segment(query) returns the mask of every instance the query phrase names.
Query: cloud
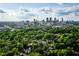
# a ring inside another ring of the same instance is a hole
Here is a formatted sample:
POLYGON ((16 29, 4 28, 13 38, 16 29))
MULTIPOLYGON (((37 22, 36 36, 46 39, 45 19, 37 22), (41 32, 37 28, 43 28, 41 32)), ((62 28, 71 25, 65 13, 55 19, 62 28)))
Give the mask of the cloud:
POLYGON ((57 17, 58 18, 58 17, 64 17, 67 21, 69 18, 71 21, 72 19, 76 19, 76 20, 79 19, 79 6, 63 7, 63 8, 49 8, 49 7, 42 7, 42 8, 29 8, 28 10, 27 8, 20 8, 16 10, 9 10, 7 11, 6 10, 4 11, 4 10, 0 9, 0 12, 1 14, 0 14, 0 22, 2 20, 2 21, 21 21, 21 20, 26 20, 29 19, 29 20, 33 20, 35 17, 36 19, 42 20, 42 19, 45 19, 45 17, 53 17, 54 18, 54 17, 57 17), (6 12, 5 11, 6 11, 6 12))
POLYGON ((29 12, 30 13, 28 13, 21 15, 18 16, 19 19, 30 19, 35 17, 35 18, 40 16, 38 14, 29 12))
POLYGON ((78 15, 75 13, 71 13, 67 15, 65 15, 62 17, 66 20, 74 20, 79 21, 79 15, 78 15))
POLYGON ((35 9, 34 11, 38 13, 44 14, 57 15, 58 16, 67 15, 71 12, 67 11, 65 10, 67 9, 61 8, 55 9, 46 7, 44 8, 35 9))
POLYGON ((79 18, 79 5, 75 6, 67 7, 62 8, 65 10, 61 12, 64 12, 64 15, 62 15, 65 19, 66 20, 77 20, 78 22, 79 18), (65 13, 66 13, 66 14, 65 15, 65 13))
POLYGON ((9 11, 4 14, 0 14, 0 21, 20 21, 29 19, 32 20, 34 18, 38 18, 40 16, 38 14, 26 9, 19 9, 15 10, 7 10, 9 11))
POLYGON ((30 12, 30 10, 26 8, 20 7, 18 10, 22 12, 30 12))
POLYGON ((0 9, 0 13, 7 13, 5 11, 0 9))
POLYGON ((38 12, 48 14, 52 13, 54 11, 50 8, 45 8, 47 7, 43 8, 39 8, 38 12))
POLYGON ((65 3, 56 3, 59 5, 63 5, 65 3))
POLYGON ((79 12, 79 5, 78 6, 66 7, 65 10, 66 8, 68 12, 79 12))

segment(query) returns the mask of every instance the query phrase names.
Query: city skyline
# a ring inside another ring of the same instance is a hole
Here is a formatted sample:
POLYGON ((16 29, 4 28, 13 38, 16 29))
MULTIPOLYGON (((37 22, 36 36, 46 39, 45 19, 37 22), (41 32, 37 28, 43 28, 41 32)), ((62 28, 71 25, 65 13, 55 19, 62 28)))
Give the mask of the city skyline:
POLYGON ((79 3, 0 3, 0 21, 24 21, 22 20, 26 21, 27 20, 32 21, 34 18, 38 20, 42 20, 46 18, 46 17, 50 17, 55 18, 55 17, 60 20, 61 20, 62 16, 64 19, 65 20, 74 20, 78 21, 79 19, 79 3))

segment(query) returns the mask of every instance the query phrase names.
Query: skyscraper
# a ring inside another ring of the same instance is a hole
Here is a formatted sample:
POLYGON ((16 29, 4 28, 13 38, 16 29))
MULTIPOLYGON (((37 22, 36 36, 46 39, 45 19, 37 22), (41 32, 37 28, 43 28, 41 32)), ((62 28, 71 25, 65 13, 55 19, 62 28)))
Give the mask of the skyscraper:
POLYGON ((36 21, 34 18, 34 23, 36 21))
POLYGON ((46 22, 50 21, 49 20, 48 16, 46 19, 46 22))
POLYGON ((52 21, 52 17, 50 17, 50 23, 52 21))
POLYGON ((62 16, 61 22, 65 21, 64 20, 62 16))
POLYGON ((54 18, 54 21, 56 21, 56 18, 54 18))

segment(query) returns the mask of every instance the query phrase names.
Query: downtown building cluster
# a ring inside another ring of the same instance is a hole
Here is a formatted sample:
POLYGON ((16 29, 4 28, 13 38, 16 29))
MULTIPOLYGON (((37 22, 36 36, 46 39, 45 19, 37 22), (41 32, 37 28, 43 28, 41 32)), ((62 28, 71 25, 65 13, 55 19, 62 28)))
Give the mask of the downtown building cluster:
POLYGON ((33 19, 33 21, 29 22, 31 21, 26 21, 26 23, 25 21, 26 25, 30 25, 39 26, 52 26, 59 27, 64 26, 71 25, 73 24, 69 24, 65 21, 64 20, 63 16, 59 22, 59 19, 56 18, 52 19, 52 17, 47 17, 47 18, 40 21, 36 20, 38 19, 33 19))
POLYGON ((41 26, 45 27, 46 26, 59 27, 72 26, 74 25, 72 24, 71 24, 66 21, 65 22, 63 16, 60 20, 56 18, 48 17, 40 21, 36 19, 33 19, 33 21, 25 20, 27 21, 14 22, 5 22, 7 21, 3 22, 0 22, 0 30, 3 30, 7 28, 10 29, 15 28, 16 29, 28 27, 30 26, 35 27, 43 27, 41 26))

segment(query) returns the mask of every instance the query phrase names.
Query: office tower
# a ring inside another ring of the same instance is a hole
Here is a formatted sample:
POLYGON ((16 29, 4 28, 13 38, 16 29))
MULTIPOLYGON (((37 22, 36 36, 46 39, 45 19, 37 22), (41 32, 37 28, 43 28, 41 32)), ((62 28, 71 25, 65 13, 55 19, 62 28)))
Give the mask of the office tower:
POLYGON ((45 21, 46 20, 42 20, 43 24, 45 21))
POLYGON ((50 17, 50 23, 52 21, 52 17, 50 17))
POLYGON ((36 21, 34 18, 34 23, 36 21))
POLYGON ((50 21, 49 20, 48 16, 46 19, 46 22, 50 21))
POLYGON ((54 18, 54 21, 56 21, 56 18, 54 18))
POLYGON ((29 20, 28 20, 24 23, 28 25, 29 24, 29 20))
POLYGON ((59 22, 59 19, 55 20, 58 22, 59 22))
POLYGON ((34 22, 35 25, 36 23, 36 19, 35 18, 33 22, 34 22))
POLYGON ((65 21, 64 20, 62 16, 61 22, 65 21))

